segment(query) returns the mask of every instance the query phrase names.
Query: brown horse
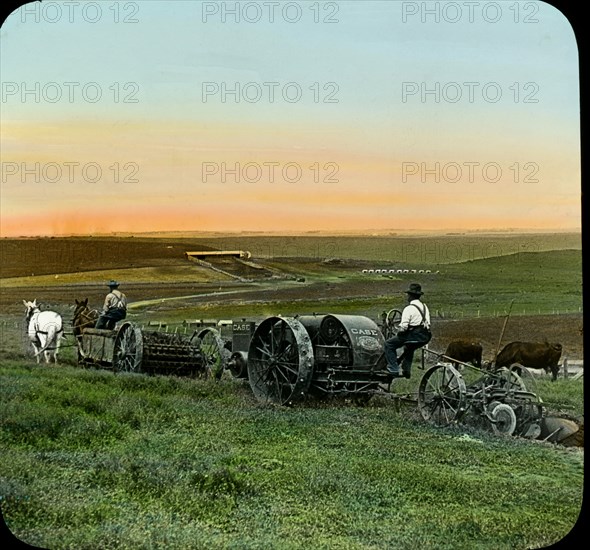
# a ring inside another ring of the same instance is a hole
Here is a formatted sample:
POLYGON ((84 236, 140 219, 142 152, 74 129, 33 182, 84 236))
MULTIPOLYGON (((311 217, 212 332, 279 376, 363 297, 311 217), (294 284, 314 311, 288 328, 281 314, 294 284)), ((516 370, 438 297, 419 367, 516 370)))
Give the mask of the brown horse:
POLYGON ((81 343, 83 330, 87 328, 94 328, 98 319, 99 315, 96 310, 91 310, 88 306, 88 298, 80 301, 75 300, 76 306, 74 311, 72 323, 73 329, 73 333, 78 342, 81 343))

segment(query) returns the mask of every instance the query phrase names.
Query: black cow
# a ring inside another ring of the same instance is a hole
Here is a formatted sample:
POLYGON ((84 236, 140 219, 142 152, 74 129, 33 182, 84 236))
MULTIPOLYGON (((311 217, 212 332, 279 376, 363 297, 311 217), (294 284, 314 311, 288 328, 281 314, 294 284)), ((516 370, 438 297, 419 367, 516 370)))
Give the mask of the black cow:
POLYGON ((543 369, 547 373, 552 372, 552 380, 556 381, 559 368, 558 364, 562 351, 562 345, 558 343, 550 343, 546 341, 542 343, 528 342, 513 342, 506 345, 496 358, 495 368, 508 367, 516 363, 528 368, 537 369, 543 369))
POLYGON ((480 343, 467 340, 454 340, 449 343, 445 352, 446 356, 465 363, 471 362, 476 367, 481 368, 482 362, 482 347, 480 343))

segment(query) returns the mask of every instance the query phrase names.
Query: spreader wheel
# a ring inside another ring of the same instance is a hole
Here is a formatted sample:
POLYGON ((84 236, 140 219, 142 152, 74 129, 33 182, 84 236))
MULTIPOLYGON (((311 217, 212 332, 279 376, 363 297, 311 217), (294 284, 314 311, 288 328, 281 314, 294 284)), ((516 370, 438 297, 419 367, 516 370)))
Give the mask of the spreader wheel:
POLYGON ((224 369, 226 365, 226 359, 227 351, 224 347, 223 341, 218 331, 211 328, 205 328, 191 337, 191 342, 195 341, 200 342, 199 346, 204 359, 204 368, 203 375, 207 378, 213 376, 219 380, 223 374, 224 369))
POLYGON ((313 371, 313 350, 310 338, 302 324, 297 320, 292 318, 270 317, 263 321, 256 329, 250 343, 248 354, 248 378, 255 397, 261 401, 278 403, 284 405, 290 404, 304 397, 309 387, 313 371))
POLYGON ((466 409, 466 385, 461 375, 453 366, 439 364, 430 368, 423 376, 420 382, 418 396, 418 406, 422 417, 438 426, 445 426, 459 419, 466 409))
POLYGON ((113 369, 116 373, 118 371, 129 372, 141 372, 141 368, 143 356, 143 337, 141 329, 130 323, 126 322, 118 329, 113 347, 113 369))

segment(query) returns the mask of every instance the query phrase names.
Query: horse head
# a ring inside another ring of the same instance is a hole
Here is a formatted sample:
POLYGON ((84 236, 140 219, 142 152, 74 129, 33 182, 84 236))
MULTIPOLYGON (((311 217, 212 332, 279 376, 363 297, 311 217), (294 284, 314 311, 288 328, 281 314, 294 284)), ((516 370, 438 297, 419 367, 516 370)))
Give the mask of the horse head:
POLYGON ((29 301, 23 300, 23 304, 25 305, 25 314, 27 318, 30 318, 33 314, 35 312, 39 310, 40 309, 38 304, 37 303, 36 298, 33 302, 29 301))
POLYGON ((81 333, 84 328, 90 328, 95 326, 98 316, 98 312, 91 310, 88 306, 88 297, 84 300, 75 300, 76 304, 72 320, 72 324, 74 328, 74 334, 77 338, 81 338, 81 333))
POLYGON ((77 298, 75 301, 76 305, 74 311, 73 318, 74 320, 81 315, 84 311, 88 309, 88 298, 84 299, 86 300, 82 300, 78 301, 77 298))

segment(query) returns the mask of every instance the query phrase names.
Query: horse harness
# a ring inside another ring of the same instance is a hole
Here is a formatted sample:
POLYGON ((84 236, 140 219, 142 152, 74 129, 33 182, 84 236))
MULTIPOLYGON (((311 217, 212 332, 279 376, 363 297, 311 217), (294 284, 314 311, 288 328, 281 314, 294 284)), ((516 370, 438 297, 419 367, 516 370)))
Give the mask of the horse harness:
MULTIPOLYGON (((38 335, 41 334, 48 336, 49 332, 40 329, 38 323, 38 317, 41 312, 38 308, 32 311, 30 316, 27 316, 26 319, 28 323, 28 329, 30 335, 31 323, 33 323, 33 328, 35 331, 36 344, 42 345, 38 335)), ((65 331, 64 330, 63 326, 54 334, 57 336, 65 331)), ((57 349, 56 347, 47 347, 46 351, 57 349)))
POLYGON ((82 328, 90 325, 95 324, 98 317, 98 312, 95 310, 85 309, 87 310, 82 310, 79 314, 75 315, 72 320, 72 325, 76 328, 82 328), (76 323, 77 318, 83 318, 84 322, 77 324, 76 323))

